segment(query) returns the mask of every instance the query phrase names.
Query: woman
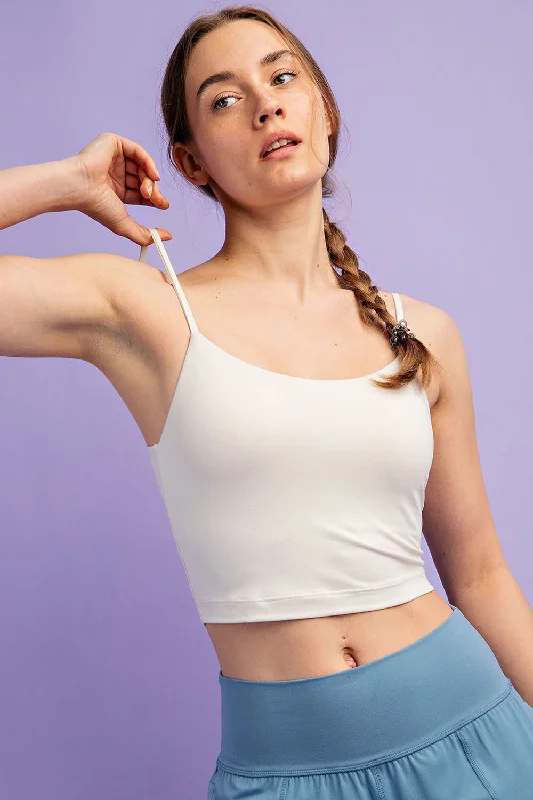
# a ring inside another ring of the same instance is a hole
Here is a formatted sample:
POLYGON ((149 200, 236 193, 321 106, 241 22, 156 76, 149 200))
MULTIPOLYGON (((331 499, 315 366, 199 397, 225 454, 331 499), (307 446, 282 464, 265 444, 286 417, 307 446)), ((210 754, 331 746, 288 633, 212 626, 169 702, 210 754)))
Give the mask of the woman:
POLYGON ((5 355, 77 357, 94 363, 119 391, 143 433, 197 606, 220 662, 223 743, 208 789, 211 800, 341 798, 501 800, 530 796, 533 779, 533 613, 507 566, 489 510, 478 458, 468 371, 460 333, 447 313, 413 298, 378 291, 322 205, 336 152, 340 117, 331 89, 316 62, 293 34, 264 10, 236 6, 193 21, 170 56, 162 87, 162 106, 169 138, 168 154, 184 178, 223 206, 226 226, 224 245, 214 257, 177 277, 163 245, 170 232, 136 225, 123 203, 170 206, 159 190, 156 165, 141 146, 114 134, 103 134, 78 154, 61 162, 6 170, 1 174, 2 228, 49 210, 78 209, 141 246, 141 263, 113 255, 87 254, 48 260, 3 256, 0 261, 0 352, 5 355), (438 596, 424 574, 421 546, 421 524, 450 602, 438 596), (142 263, 153 239, 169 276, 142 263))

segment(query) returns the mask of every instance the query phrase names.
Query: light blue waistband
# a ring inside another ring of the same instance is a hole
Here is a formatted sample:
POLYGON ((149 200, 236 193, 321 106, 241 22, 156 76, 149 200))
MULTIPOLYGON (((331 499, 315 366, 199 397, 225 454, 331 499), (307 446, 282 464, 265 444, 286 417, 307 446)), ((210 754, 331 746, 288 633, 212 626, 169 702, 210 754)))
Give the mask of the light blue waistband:
POLYGON ((453 613, 437 628, 412 644, 380 659, 331 675, 285 681, 261 682, 225 678, 220 671, 222 731, 221 749, 217 762, 226 770, 247 776, 286 775, 364 768, 412 752, 450 733, 502 700, 513 688, 488 644, 457 607, 450 604, 453 613))

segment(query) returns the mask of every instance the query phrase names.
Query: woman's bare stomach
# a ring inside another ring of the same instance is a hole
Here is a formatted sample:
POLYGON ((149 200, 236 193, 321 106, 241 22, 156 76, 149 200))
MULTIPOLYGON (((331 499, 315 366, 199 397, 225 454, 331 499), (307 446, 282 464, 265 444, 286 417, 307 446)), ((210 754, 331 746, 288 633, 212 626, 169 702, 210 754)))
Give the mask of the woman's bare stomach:
POLYGON ((401 605, 377 610, 318 618, 246 623, 206 623, 206 627, 219 661, 222 676, 243 680, 260 681, 291 680, 328 675, 357 667, 395 652, 415 642, 441 625, 452 613, 450 606, 435 590, 401 605))

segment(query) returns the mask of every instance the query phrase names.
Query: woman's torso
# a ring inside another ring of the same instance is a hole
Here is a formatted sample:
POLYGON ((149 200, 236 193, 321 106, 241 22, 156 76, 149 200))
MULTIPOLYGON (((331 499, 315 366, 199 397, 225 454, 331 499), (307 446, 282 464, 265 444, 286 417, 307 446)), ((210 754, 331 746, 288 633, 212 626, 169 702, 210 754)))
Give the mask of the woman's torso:
MULTIPOLYGON (((386 336, 361 324, 352 291, 332 291, 304 311, 280 297, 280 293, 262 283, 244 283, 231 277, 227 265, 216 258, 180 274, 179 278, 201 333, 215 344, 240 359, 275 372, 316 379, 340 379, 373 373, 390 362, 393 355, 386 336)), ((306 619, 239 623, 205 623, 224 676, 246 680, 286 680, 330 674, 375 660, 410 644, 436 628, 452 614, 448 604, 434 590, 401 605, 370 611, 306 619)), ((158 270, 138 264, 137 274, 123 292, 121 330, 101 347, 95 363, 115 387, 134 417, 148 446, 156 444, 160 439, 189 341, 189 329, 170 278, 158 270)), ((432 306, 403 296, 404 315, 411 330, 428 346, 432 339, 432 306)), ((426 392, 430 408, 437 401, 439 388, 436 374, 426 392)), ((390 293, 381 293, 391 315, 395 318, 394 303, 390 293)))

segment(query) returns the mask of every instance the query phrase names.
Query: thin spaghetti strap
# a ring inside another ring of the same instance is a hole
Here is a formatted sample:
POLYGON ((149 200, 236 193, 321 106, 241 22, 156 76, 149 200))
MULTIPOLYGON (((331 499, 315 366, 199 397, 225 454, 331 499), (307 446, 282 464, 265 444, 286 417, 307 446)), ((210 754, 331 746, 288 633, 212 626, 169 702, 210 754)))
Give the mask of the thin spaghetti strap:
MULTIPOLYGON (((198 328, 186 297, 180 284, 158 232, 155 228, 149 229, 167 272, 173 283, 175 290, 192 333, 198 331, 198 328)), ((149 245, 141 246, 139 261, 146 263, 149 245)))
POLYGON ((392 292, 392 295, 394 302, 396 314, 396 323, 400 322, 403 318, 403 306, 400 295, 396 292, 392 292))

